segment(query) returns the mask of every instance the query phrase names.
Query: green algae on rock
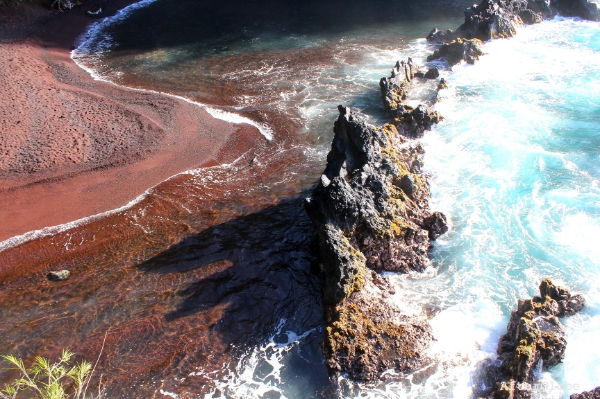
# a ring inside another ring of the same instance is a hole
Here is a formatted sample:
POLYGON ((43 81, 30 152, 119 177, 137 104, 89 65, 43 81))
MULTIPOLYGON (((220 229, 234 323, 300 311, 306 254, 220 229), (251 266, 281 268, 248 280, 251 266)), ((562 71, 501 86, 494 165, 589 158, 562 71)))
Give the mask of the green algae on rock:
POLYGON ((430 265, 428 254, 432 240, 447 230, 444 215, 430 212, 428 204, 430 194, 428 181, 421 172, 424 148, 408 138, 413 136, 400 125, 390 124, 379 127, 368 125, 363 116, 340 105, 327 166, 311 198, 307 199, 306 209, 314 224, 319 241, 320 265, 325 278, 324 300, 326 308, 327 327, 324 348, 330 370, 348 373, 354 379, 368 381, 377 380, 385 370, 405 373, 417 370, 430 362, 424 352, 433 338, 430 327, 423 317, 403 315, 399 306, 390 298, 394 291, 387 278, 375 271, 422 271, 430 265))
POLYGON ((494 364, 489 367, 488 374, 496 375, 492 393, 483 393, 490 398, 530 398, 532 393, 532 384, 535 378, 535 370, 540 368, 545 370, 562 362, 567 343, 565 337, 565 330, 558 318, 573 315, 583 308, 585 301, 581 295, 571 295, 567 289, 554 285, 550 279, 544 279, 540 285, 540 295, 529 299, 519 299, 517 310, 513 311, 507 328, 507 332, 500 340, 498 347, 498 364, 494 364))

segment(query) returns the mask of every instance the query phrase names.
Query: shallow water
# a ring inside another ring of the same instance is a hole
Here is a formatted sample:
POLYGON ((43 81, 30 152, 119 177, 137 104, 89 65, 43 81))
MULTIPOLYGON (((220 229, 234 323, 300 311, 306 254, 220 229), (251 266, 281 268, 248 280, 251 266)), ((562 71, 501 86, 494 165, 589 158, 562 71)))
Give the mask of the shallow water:
MULTIPOLYGON (((102 27, 103 42, 89 36, 74 57, 103 78, 134 87, 169 92, 270 125, 274 140, 223 165, 183 173, 153 188, 128 209, 1 251, 2 262, 41 271, 4 285, 0 296, 3 340, 0 351, 25 356, 55 353, 66 346, 89 359, 96 358, 106 334, 106 345, 99 365, 109 384, 110 397, 279 397, 298 398, 330 396, 331 389, 346 397, 466 398, 480 381, 477 376, 481 361, 492 356, 517 298, 534 295, 541 279, 548 276, 585 295, 589 303, 583 313, 566 321, 569 342, 565 363, 543 376, 546 387, 538 386, 541 397, 558 397, 600 385, 600 353, 592 344, 600 329, 600 254, 594 240, 600 229, 598 210, 598 141, 594 134, 600 130, 599 24, 561 19, 522 29, 516 38, 488 43, 485 56, 476 66, 459 66, 443 73, 451 84, 436 107, 447 119, 425 137, 426 167, 433 176, 432 208, 444 211, 451 221, 451 231, 437 242, 433 255, 435 267, 422 275, 396 276, 397 298, 408 311, 435 313, 431 322, 438 340, 430 350, 436 362, 432 368, 408 377, 388 375, 387 381, 373 386, 350 383, 341 377, 329 381, 319 348, 323 327, 319 276, 312 272, 315 254, 310 224, 302 208, 302 198, 323 169, 338 102, 363 110, 375 122, 384 121, 377 84, 397 59, 411 56, 419 63, 433 49, 421 39, 433 27, 457 27, 463 3, 435 2, 443 12, 432 18, 402 2, 390 15, 401 23, 382 23, 389 14, 379 9, 321 9, 309 3, 294 10, 276 4, 263 14, 248 13, 256 4, 249 2, 212 20, 204 2, 147 2, 102 27), (74 276, 68 283, 55 285, 44 281, 43 269, 70 268, 74 276)), ((429 99, 431 87, 413 93, 414 101, 429 99)))

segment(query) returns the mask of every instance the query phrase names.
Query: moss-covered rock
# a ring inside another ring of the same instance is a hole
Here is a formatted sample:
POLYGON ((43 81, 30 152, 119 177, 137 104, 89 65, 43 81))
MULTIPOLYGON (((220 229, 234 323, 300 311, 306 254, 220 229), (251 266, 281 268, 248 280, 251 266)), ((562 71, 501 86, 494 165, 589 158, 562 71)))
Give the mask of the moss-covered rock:
POLYGON ((567 289, 554 285, 550 279, 544 279, 540 285, 540 296, 536 296, 530 299, 519 299, 517 310, 512 312, 510 321, 507 328, 507 332, 500 340, 498 347, 500 366, 494 365, 490 368, 498 368, 498 372, 488 372, 489 375, 497 375, 495 383, 487 386, 494 386, 494 390, 488 394, 490 398, 510 397, 519 398, 531 397, 531 385, 535 377, 534 370, 540 367, 544 369, 555 366, 562 361, 566 347, 565 330, 557 317, 566 315, 565 308, 572 312, 576 307, 578 311, 583 307, 584 299, 579 295, 571 295, 567 289))
POLYGON ((366 289, 347 298, 330 311, 328 315, 330 321, 326 330, 324 345, 328 365, 330 369, 348 373, 351 378, 359 380, 376 380, 382 371, 391 369, 400 372, 411 372, 424 366, 431 361, 423 353, 432 338, 430 327, 422 320, 412 317, 404 316, 398 317, 391 302, 386 303, 385 299, 372 301, 373 295, 383 298, 382 289, 373 284, 373 277, 370 273, 365 276, 366 289))
POLYGON ((325 277, 325 301, 328 324, 324 348, 330 370, 348 372, 354 379, 373 380, 390 368, 399 372, 409 372, 421 367, 428 361, 423 353, 432 338, 428 324, 420 318, 403 316, 400 306, 391 301, 385 302, 391 291, 387 278, 374 272, 383 270, 407 272, 413 270, 421 271, 430 265, 428 255, 432 237, 438 237, 439 229, 433 235, 426 229, 434 226, 425 222, 432 217, 428 203, 430 195, 428 181, 421 172, 423 149, 421 145, 412 143, 409 137, 392 124, 376 127, 367 124, 362 116, 345 107, 339 107, 339 116, 334 126, 335 135, 327 158, 328 163, 317 187, 306 203, 306 209, 314 223, 319 239, 321 269, 325 277))

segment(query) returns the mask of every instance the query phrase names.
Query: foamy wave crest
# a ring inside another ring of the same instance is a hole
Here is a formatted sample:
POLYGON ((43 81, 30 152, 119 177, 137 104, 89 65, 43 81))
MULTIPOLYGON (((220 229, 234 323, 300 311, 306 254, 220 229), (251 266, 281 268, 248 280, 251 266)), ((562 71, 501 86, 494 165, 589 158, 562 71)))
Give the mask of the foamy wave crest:
POLYGON ((263 398, 267 394, 278 394, 281 399, 286 399, 285 393, 280 386, 282 382, 281 372, 284 367, 283 360, 286 354, 308 336, 318 330, 314 328, 299 335, 292 331, 283 331, 287 319, 281 319, 276 330, 269 338, 267 343, 252 349, 241 357, 233 369, 229 370, 226 376, 215 381, 216 386, 211 392, 204 396, 205 399, 218 398, 263 398), (287 337, 285 341, 281 340, 283 335, 287 337))
POLYGON ((55 235, 62 233, 71 229, 85 225, 97 220, 113 215, 117 214, 131 208, 142 201, 153 190, 151 188, 127 204, 119 208, 109 211, 82 218, 71 222, 28 232, 24 234, 12 237, 4 241, 0 242, 0 253, 9 249, 33 240, 55 235))
MULTIPOLYGON (((205 106, 206 111, 215 118, 236 124, 248 124, 256 127, 267 140, 270 141, 273 139, 273 131, 267 124, 261 123, 256 122, 250 119, 234 113, 225 111, 220 109, 213 108, 205 106)), ((195 104, 200 105, 199 102, 195 104)))
POLYGON ((102 53, 111 49, 114 45, 111 36, 105 33, 106 29, 115 24, 123 22, 131 13, 142 8, 149 6, 157 0, 144 0, 127 7, 119 11, 116 15, 106 18, 100 22, 92 24, 87 32, 80 37, 77 42, 77 47, 71 53, 71 57, 76 64, 96 80, 112 84, 119 87, 124 87, 133 90, 163 95, 181 100, 205 109, 209 114, 215 118, 235 124, 247 124, 256 127, 260 132, 268 141, 272 141, 274 132, 267 124, 258 122, 238 114, 209 106, 178 95, 151 90, 122 86, 117 84, 109 79, 98 70, 99 61, 98 58, 102 53), (90 59, 93 66, 88 65, 90 59))
POLYGON ((132 4, 120 10, 113 16, 105 18, 102 21, 91 24, 87 32, 80 36, 76 43, 76 50, 73 51, 79 55, 96 53, 108 50, 115 45, 113 44, 111 36, 104 33, 106 29, 118 23, 125 21, 134 11, 147 7, 158 0, 142 0, 142 1, 132 4))
POLYGON ((75 220, 67 223, 31 231, 8 239, 0 242, 0 253, 33 240, 56 235, 78 227, 84 226, 95 221, 129 210, 152 194, 157 186, 183 175, 192 175, 197 177, 205 173, 209 174, 209 180, 211 172, 217 170, 225 170, 233 168, 239 163, 244 161, 249 153, 245 153, 237 159, 230 163, 206 168, 187 170, 170 177, 154 186, 148 189, 142 194, 123 206, 115 209, 75 220))

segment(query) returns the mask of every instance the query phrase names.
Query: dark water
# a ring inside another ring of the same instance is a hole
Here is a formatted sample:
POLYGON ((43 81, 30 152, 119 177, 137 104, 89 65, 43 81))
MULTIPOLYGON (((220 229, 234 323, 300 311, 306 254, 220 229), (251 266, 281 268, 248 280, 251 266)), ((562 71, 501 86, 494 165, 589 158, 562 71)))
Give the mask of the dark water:
MULTIPOLYGON (((109 397, 130 398, 168 397, 297 398, 337 396, 337 380, 330 380, 320 350, 323 328, 320 275, 315 272, 315 245, 309 221, 301 204, 324 166, 339 102, 364 110, 375 121, 386 119, 381 110, 378 83, 399 57, 423 56, 430 48, 417 38, 425 36, 433 26, 453 27, 458 24, 467 1, 384 1, 226 2, 159 0, 112 22, 81 46, 76 59, 104 77, 125 85, 173 93, 266 123, 274 132, 274 139, 231 163, 183 173, 152 189, 129 208, 1 251, 0 297, 0 353, 10 353, 30 359, 35 355, 54 356, 66 347, 91 361, 96 358, 106 337, 98 372, 106 382, 109 397), (74 275, 68 282, 52 284, 45 280, 45 271, 69 268, 74 275)), ((0 374, 1 383, 9 374, 0 374)))

